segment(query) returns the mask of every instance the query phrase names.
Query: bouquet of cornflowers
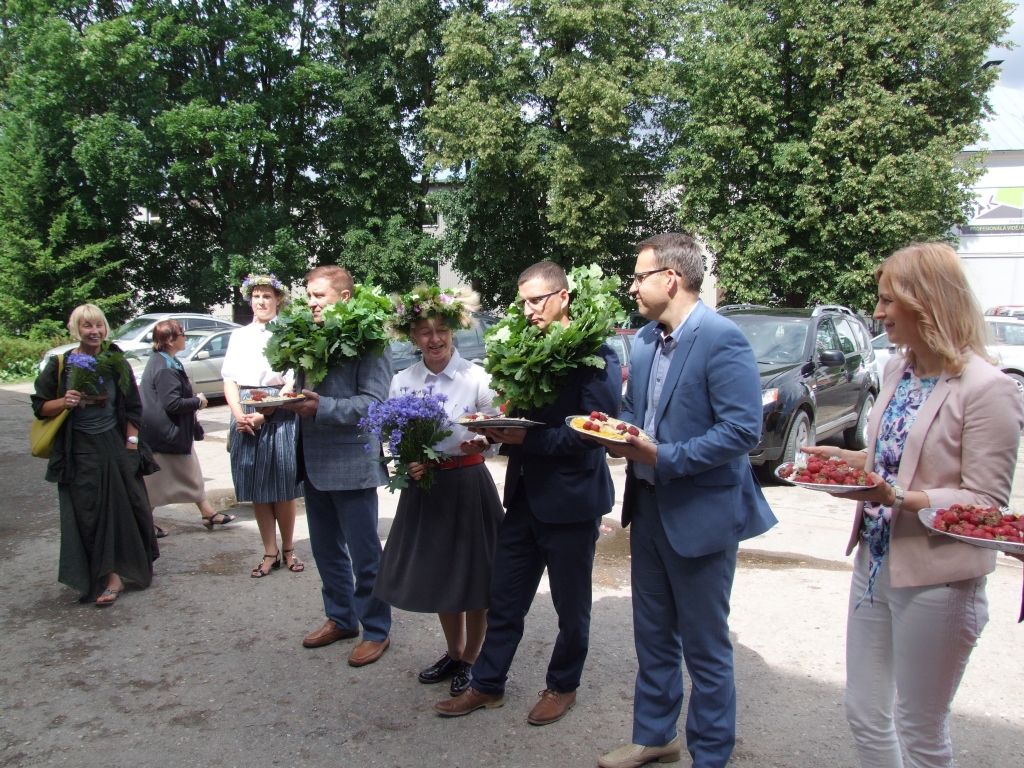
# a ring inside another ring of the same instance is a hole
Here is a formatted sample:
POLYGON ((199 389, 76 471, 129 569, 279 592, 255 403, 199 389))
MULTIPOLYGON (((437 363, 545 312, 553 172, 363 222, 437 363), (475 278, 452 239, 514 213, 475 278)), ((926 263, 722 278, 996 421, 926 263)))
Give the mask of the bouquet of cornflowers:
POLYGON ((106 342, 96 357, 83 353, 70 353, 66 359, 70 380, 70 389, 86 393, 98 391, 99 387, 104 381, 104 376, 114 377, 122 394, 127 394, 129 383, 127 377, 132 374, 127 360, 136 356, 131 353, 111 348, 110 343, 106 342))
POLYGON ((314 387, 325 378, 330 368, 370 354, 379 357, 384 354, 388 341, 386 325, 394 312, 391 300, 376 286, 356 284, 351 299, 324 308, 322 312, 323 324, 316 323, 311 309, 306 304, 296 305, 273 320, 267 326, 272 335, 265 349, 266 357, 273 371, 302 370, 306 373, 306 386, 314 387))
POLYGON ((543 332, 531 324, 518 304, 513 304, 501 322, 485 332, 486 357, 483 368, 491 375, 491 386, 499 393, 494 405, 505 402, 524 410, 539 409, 555 401, 569 373, 581 365, 604 369, 605 361, 597 354, 614 327, 625 320, 626 314, 615 294, 620 282, 617 276, 605 277, 600 267, 594 264, 572 270, 567 277, 570 296, 569 314, 571 321, 567 328, 556 322, 543 332))
MULTIPOLYGON (((380 459, 385 462, 395 460, 395 474, 389 480, 388 487, 391 492, 409 486, 409 462, 425 463, 429 460, 441 461, 449 457, 432 447, 451 435, 450 421, 443 405, 448 399, 444 394, 433 394, 433 387, 423 391, 411 391, 381 403, 371 403, 367 416, 360 421, 361 429, 386 444, 391 455, 380 459)), ((429 466, 419 482, 422 489, 429 490, 434 482, 434 469, 429 466)))

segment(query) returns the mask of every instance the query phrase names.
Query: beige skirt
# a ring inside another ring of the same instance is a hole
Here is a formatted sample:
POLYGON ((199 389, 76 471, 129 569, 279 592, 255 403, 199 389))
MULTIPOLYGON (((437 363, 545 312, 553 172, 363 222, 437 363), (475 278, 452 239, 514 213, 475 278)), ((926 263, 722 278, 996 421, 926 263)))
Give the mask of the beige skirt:
POLYGON ((178 503, 199 503, 206 500, 205 486, 201 468, 194 452, 190 455, 154 453, 155 462, 161 467, 160 471, 145 477, 145 483, 151 506, 156 507, 178 503))

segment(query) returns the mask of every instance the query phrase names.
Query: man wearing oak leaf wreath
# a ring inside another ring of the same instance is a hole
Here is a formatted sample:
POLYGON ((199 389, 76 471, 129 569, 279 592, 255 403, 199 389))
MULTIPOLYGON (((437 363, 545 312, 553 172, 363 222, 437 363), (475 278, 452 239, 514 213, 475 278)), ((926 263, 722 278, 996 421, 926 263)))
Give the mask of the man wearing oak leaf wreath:
POLYGON ((765 533, 776 521, 756 482, 747 455, 760 441, 762 414, 760 378, 752 349, 737 325, 706 307, 698 298, 704 274, 703 250, 691 236, 667 232, 640 243, 631 290, 641 314, 651 321, 635 337, 622 418, 656 438, 654 443, 627 436, 628 445, 608 444, 610 453, 628 458, 622 525, 633 525, 630 538, 634 639, 639 665, 635 686, 632 742, 598 759, 600 768, 633 768, 652 761, 671 762, 680 758, 681 747, 677 729, 683 698, 683 662, 692 682, 685 726, 686 745, 696 768, 722 768, 728 763, 736 738, 736 693, 728 618, 739 541, 765 533))
MULTIPOLYGON (((386 469, 374 458, 380 455, 380 446, 373 437, 363 435, 358 422, 367 415, 370 403, 386 401, 392 376, 391 351, 387 350, 381 358, 370 354, 331 368, 314 390, 300 389, 307 399, 281 406, 301 416, 297 439, 298 476, 303 479, 311 548, 321 577, 326 623, 303 640, 305 648, 321 647, 338 640, 359 637, 361 623, 364 638, 349 655, 349 665, 360 667, 378 660, 390 644, 391 607, 372 595, 382 550, 378 532, 377 487, 387 483, 386 469)), ((324 308, 350 299, 355 285, 349 272, 339 266, 327 265, 314 268, 306 277, 308 302, 317 324, 321 324, 324 308)))
MULTIPOLYGON (((559 629, 546 675, 546 686, 527 718, 531 725, 545 725, 561 719, 574 704, 588 650, 592 592, 592 572, 600 519, 611 510, 615 496, 603 446, 582 442, 565 423, 565 417, 595 411, 618 413, 621 395, 620 365, 613 349, 605 342, 597 353, 606 362, 603 369, 581 365, 569 373, 556 401, 542 408, 509 414, 544 423, 531 429, 486 429, 488 439, 509 444, 504 496, 506 514, 499 531, 491 582, 486 638, 472 670, 471 684, 459 697, 436 703, 435 710, 446 718, 466 715, 477 709, 503 706, 506 678, 524 631, 524 622, 546 566, 559 629)), ((540 262, 523 271, 518 280, 520 302, 526 317, 543 332, 556 322, 569 327, 571 308, 566 273, 554 262, 540 262)))

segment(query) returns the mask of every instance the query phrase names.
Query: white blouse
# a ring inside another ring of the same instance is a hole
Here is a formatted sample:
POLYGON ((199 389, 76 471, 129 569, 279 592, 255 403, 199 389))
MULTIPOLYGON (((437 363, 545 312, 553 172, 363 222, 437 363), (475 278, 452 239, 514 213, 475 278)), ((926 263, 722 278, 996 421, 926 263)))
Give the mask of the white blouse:
MULTIPOLYGON (((445 369, 438 374, 432 373, 421 360, 410 367, 395 374, 391 383, 389 397, 397 397, 409 391, 422 391, 432 386, 435 394, 440 393, 446 395, 445 409, 452 422, 452 435, 433 447, 451 456, 463 455, 459 445, 482 437, 453 422, 467 413, 483 413, 494 416, 501 414, 492 402, 497 393, 490 389, 490 378, 483 368, 462 358, 457 349, 453 348, 452 357, 445 369)), ((484 451, 484 456, 495 456, 500 446, 494 445, 484 451)))
POLYGON ((240 386, 281 387, 293 378, 291 372, 283 373, 272 371, 265 355, 265 348, 271 336, 266 324, 255 321, 232 332, 222 367, 222 377, 227 380, 231 380, 240 386))

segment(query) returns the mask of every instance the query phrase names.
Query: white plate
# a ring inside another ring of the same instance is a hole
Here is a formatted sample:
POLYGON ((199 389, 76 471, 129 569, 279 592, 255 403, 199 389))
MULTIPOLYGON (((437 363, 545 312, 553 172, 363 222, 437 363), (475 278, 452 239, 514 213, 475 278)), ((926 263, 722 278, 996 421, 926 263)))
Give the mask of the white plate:
POLYGON ((778 467, 775 471, 776 478, 783 482, 799 487, 815 491, 820 491, 830 493, 848 493, 874 489, 877 485, 827 485, 815 483, 800 483, 778 475, 781 470, 789 466, 789 462, 778 467))
POLYGON ((490 428, 507 429, 524 429, 543 425, 543 423, 521 418, 503 417, 489 418, 491 419, 481 420, 463 421, 461 418, 455 422, 461 426, 471 429, 486 429, 490 428))
MULTIPOLYGON (((568 427, 577 433, 591 437, 592 439, 601 440, 611 443, 626 443, 625 439, 620 437, 581 429, 573 426, 572 421, 578 418, 588 418, 590 417, 579 415, 574 416, 569 416, 565 418, 565 422, 568 427)), ((638 429, 640 437, 648 442, 654 442, 649 435, 642 430, 638 429)))
POLYGON ((299 394, 294 397, 267 396, 260 401, 253 400, 251 398, 239 401, 243 405, 257 407, 275 407, 291 403, 301 402, 308 399, 306 395, 299 394))
POLYGON ((1011 542, 981 539, 955 534, 935 528, 933 522, 937 513, 946 511, 945 509, 933 508, 926 508, 918 511, 918 517, 922 524, 932 532, 950 537, 963 542, 982 548, 1017 554, 1024 554, 1024 545, 1011 542))

